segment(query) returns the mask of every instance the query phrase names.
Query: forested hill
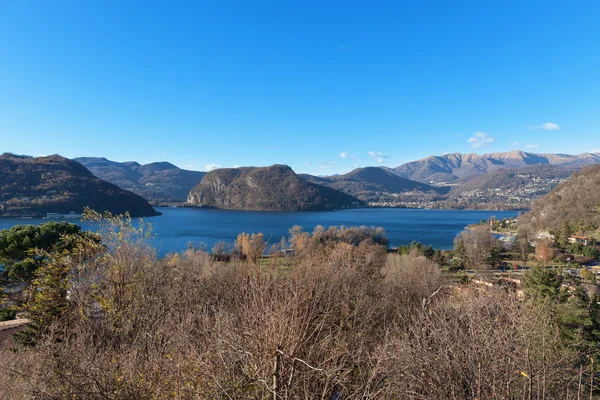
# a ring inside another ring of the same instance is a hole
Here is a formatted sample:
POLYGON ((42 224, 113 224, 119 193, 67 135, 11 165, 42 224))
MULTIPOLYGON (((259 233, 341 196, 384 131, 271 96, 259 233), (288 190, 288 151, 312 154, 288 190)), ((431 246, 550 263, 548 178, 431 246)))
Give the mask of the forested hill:
POLYGON ((440 183, 465 182, 479 176, 495 170, 504 169, 519 168, 531 165, 559 165, 579 168, 595 164, 600 162, 600 154, 585 153, 578 155, 556 154, 538 154, 519 151, 484 154, 464 154, 456 153, 439 156, 433 156, 401 165, 395 169, 403 178, 429 183, 434 182, 440 183))
POLYGON ((530 212, 520 217, 519 222, 520 226, 527 227, 535 231, 557 231, 567 224, 585 230, 596 230, 600 224, 600 165, 594 165, 577 172, 564 183, 557 187, 548 194, 535 202, 530 212))
POLYGON ((396 194, 413 191, 438 195, 443 194, 447 192, 447 188, 439 188, 433 187, 427 184, 406 179, 402 177, 395 171, 390 169, 379 167, 366 167, 355 169, 347 174, 327 177, 316 177, 309 175, 301 175, 302 177, 315 183, 321 184, 357 197, 362 200, 366 201, 378 198, 382 193, 389 194, 396 194))
POLYGON ((98 157, 81 157, 73 159, 86 167, 95 175, 100 178, 139 195, 151 202, 185 202, 190 190, 202 180, 205 172, 185 170, 167 162, 158 162, 142 165, 136 162, 117 162, 98 157))
POLYGON ((38 157, 18 156, 10 154, 2 154, 0 158, 0 216, 40 216, 50 212, 63 213, 75 212, 80 214, 85 206, 100 211, 109 211, 114 214, 121 214, 127 212, 132 216, 136 217, 156 215, 157 213, 148 202, 141 197, 98 178, 82 165, 74 161, 55 155, 44 157, 38 157))
POLYGON ((328 210, 352 207, 358 205, 359 200, 354 197, 333 189, 307 181, 296 174, 290 167, 283 165, 275 165, 268 167, 249 167, 229 169, 219 169, 207 173, 199 184, 191 190, 188 200, 191 204, 224 209, 278 211, 315 210, 328 210))

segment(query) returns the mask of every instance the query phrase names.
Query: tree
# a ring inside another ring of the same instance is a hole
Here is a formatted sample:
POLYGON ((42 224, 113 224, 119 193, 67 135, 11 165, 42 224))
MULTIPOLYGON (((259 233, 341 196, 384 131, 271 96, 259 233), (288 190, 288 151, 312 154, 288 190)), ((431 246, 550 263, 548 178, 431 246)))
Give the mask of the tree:
POLYGON ((499 253, 499 246, 496 237, 488 230, 468 230, 460 233, 454 240, 455 252, 455 256, 459 257, 466 268, 474 270, 486 269, 493 266, 499 253))
POLYGON ((525 291, 530 295, 536 298, 548 298, 554 301, 558 299, 562 278, 555 270, 538 267, 533 267, 525 273, 523 284, 525 291))
POLYGON ((586 268, 581 268, 580 273, 579 273, 582 278, 587 281, 593 284, 597 283, 596 282, 596 278, 592 271, 586 268))
POLYGON ((264 239, 264 235, 261 233, 249 235, 251 234, 242 233, 237 236, 236 248, 239 252, 248 258, 252 262, 256 263, 261 256, 263 256, 265 250, 267 245, 264 239))
POLYGON ((43 256, 39 253, 35 253, 36 250, 50 251, 56 249, 66 249, 70 246, 61 239, 66 235, 79 235, 83 234, 80 226, 68 223, 49 222, 38 226, 28 225, 17 225, 8 230, 4 230, 0 231, 0 263, 4 265, 4 269, 3 278, 18 283, 30 284, 36 271, 43 264, 43 256))
POLYGON ((530 247, 529 241, 532 235, 529 229, 523 228, 519 228, 516 240, 516 244, 520 254, 522 261, 525 266, 527 259, 527 254, 529 253, 530 247))
POLYGON ((541 243, 538 243, 535 250, 535 254, 536 258, 538 261, 542 266, 547 264, 553 257, 553 250, 548 243, 544 242, 539 242, 541 243))

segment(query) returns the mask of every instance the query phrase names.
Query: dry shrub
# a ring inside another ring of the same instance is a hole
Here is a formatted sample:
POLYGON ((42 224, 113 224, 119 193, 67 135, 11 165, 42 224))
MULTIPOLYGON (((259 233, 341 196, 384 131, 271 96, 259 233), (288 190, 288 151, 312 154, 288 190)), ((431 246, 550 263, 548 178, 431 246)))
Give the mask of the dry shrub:
POLYGON ((382 272, 384 283, 383 295, 389 308, 387 314, 389 319, 407 324, 411 323, 415 316, 414 310, 419 308, 423 305, 423 301, 440 289, 442 282, 440 268, 436 263, 421 255, 413 249, 410 255, 403 255, 389 254, 382 272))
POLYGON ((426 312, 411 326, 407 335, 390 339, 384 346, 386 354, 386 369, 393 383, 393 391, 398 397, 416 399, 478 399, 547 398, 554 399, 565 398, 576 376, 571 366, 575 360, 574 353, 562 347, 550 307, 521 301, 503 291, 484 292, 476 294, 470 289, 446 302, 439 302, 426 312))
POLYGON ((334 240, 318 245, 301 233, 292 239, 312 242, 292 257, 286 257, 267 265, 244 260, 220 262, 204 251, 192 250, 160 261, 134 232, 133 237, 121 236, 108 247, 105 254, 82 263, 73 258, 73 296, 77 299, 34 348, 0 352, 0 384, 1 399, 44 399, 67 398, 90 399, 320 398, 324 399, 427 398, 515 398, 544 379, 547 398, 565 389, 570 359, 559 351, 551 319, 544 308, 531 307, 504 295, 476 296, 472 293, 453 295, 447 290, 438 291, 441 277, 435 264, 422 257, 387 255, 386 248, 364 238, 356 245, 334 240), (524 383, 520 370, 532 379, 524 383))

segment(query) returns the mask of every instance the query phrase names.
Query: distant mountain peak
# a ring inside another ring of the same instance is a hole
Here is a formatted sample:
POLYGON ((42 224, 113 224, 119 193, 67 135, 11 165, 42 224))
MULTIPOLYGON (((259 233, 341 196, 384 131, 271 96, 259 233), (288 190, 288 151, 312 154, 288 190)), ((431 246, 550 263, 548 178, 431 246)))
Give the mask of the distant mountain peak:
POLYGON ((454 153, 441 156, 432 156, 404 164, 394 169, 403 177, 421 182, 464 182, 497 169, 508 168, 518 168, 530 165, 547 165, 584 166, 600 162, 600 157, 586 153, 578 155, 558 154, 540 154, 527 152, 520 150, 482 154, 471 153, 467 154, 454 153))
POLYGON ((95 175, 124 189, 132 191, 153 202, 184 202, 190 190, 200 182, 205 173, 198 171, 192 171, 181 169, 169 162, 163 161, 155 162, 142 165, 136 161, 119 162, 108 160, 102 157, 79 157, 74 160, 85 166, 95 175))

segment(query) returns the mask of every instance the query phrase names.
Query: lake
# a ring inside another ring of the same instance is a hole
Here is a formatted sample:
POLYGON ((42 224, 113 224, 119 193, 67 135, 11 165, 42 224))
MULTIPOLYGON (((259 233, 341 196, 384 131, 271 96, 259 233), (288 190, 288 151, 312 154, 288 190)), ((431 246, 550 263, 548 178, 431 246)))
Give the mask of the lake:
MULTIPOLYGON (((307 231, 312 231, 318 224, 326 227, 335 225, 356 226, 380 226, 385 228, 391 246, 405 245, 413 240, 442 249, 451 249, 454 237, 468 225, 493 216, 500 218, 517 216, 518 212, 514 211, 431 210, 423 209, 400 209, 378 208, 353 209, 328 212, 268 212, 216 210, 195 208, 178 208, 156 207, 163 215, 145 219, 151 224, 154 236, 153 243, 160 255, 185 250, 190 242, 194 245, 206 244, 209 250, 217 241, 233 242, 240 232, 253 233, 262 232, 270 243, 279 242, 282 236, 288 236, 288 229, 295 225, 300 225, 307 231)), ((6 229, 19 224, 39 224, 49 221, 42 219, 12 219, 0 219, 0 229, 6 229)), ((82 225, 86 229, 96 229, 93 223, 74 220, 64 220, 82 225)))

